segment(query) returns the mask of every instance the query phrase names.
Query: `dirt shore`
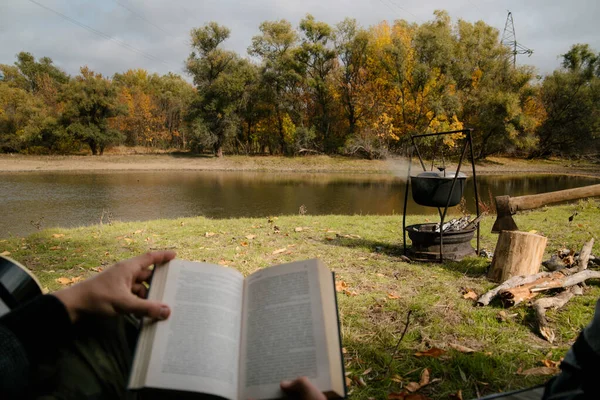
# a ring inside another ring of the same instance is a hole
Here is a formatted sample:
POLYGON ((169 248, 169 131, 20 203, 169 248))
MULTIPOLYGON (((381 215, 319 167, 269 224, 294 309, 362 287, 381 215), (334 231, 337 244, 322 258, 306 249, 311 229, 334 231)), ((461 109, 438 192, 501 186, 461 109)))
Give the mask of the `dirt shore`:
MULTIPOLYGON (((339 157, 319 156, 297 157, 227 156, 221 159, 212 157, 192 156, 173 154, 145 154, 90 156, 29 156, 0 154, 0 172, 67 171, 151 171, 155 170, 258 171, 289 172, 323 172, 373 174, 386 174, 393 173, 400 176, 406 170, 407 162, 401 159, 393 159, 384 161, 374 160, 362 160, 339 157)), ((559 159, 545 160, 528 160, 494 157, 476 164, 477 174, 506 174, 519 173, 564 174, 600 177, 600 165, 588 162, 559 159)), ((471 171, 471 164, 465 164, 462 170, 469 175, 471 171)))

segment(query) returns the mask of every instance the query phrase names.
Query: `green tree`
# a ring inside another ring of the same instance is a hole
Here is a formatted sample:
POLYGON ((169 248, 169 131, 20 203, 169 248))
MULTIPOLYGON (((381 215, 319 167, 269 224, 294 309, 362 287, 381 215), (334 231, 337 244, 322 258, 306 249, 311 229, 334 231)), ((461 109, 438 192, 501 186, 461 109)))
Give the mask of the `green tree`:
POLYGON ((118 130, 111 128, 108 119, 123 114, 127 111, 118 103, 116 88, 110 80, 92 71, 87 67, 81 67, 79 76, 75 77, 70 83, 64 94, 66 103, 63 118, 67 131, 77 139, 88 145, 93 155, 102 155, 106 146, 120 142, 122 138, 118 130))
POLYGON ((360 103, 361 96, 366 89, 367 81, 367 74, 366 70, 368 53, 369 39, 368 32, 360 28, 357 24, 356 19, 347 19, 336 25, 335 36, 335 48, 340 62, 340 66, 336 71, 337 87, 340 94, 340 101, 342 105, 344 113, 348 123, 348 135, 352 135, 356 132, 357 125, 364 115, 364 109, 360 103))
POLYGON ((337 55, 335 50, 332 46, 333 42, 333 29, 325 22, 316 21, 312 15, 308 14, 305 18, 300 21, 300 30, 303 36, 297 56, 303 67, 307 86, 312 99, 314 121, 311 125, 316 126, 319 138, 325 152, 333 152, 340 144, 332 140, 333 100, 330 79, 334 70, 337 55))
POLYGON ((192 76, 197 89, 197 95, 190 108, 191 129, 193 145, 197 150, 210 146, 217 157, 223 157, 223 146, 228 139, 235 136, 240 122, 238 113, 245 89, 250 77, 245 67, 246 61, 240 59, 234 52, 224 50, 219 47, 230 35, 229 29, 212 22, 200 28, 192 30, 191 36, 193 51, 188 58, 186 68, 192 76))
POLYGON ((547 118, 538 130, 539 142, 538 147, 531 156, 564 155, 582 154, 599 151, 600 143, 600 55, 595 53, 588 45, 576 44, 563 57, 562 69, 555 71, 544 79, 541 90, 541 99, 547 114, 547 118))
POLYGON ((284 20, 277 21, 264 21, 259 27, 261 34, 252 38, 252 45, 247 49, 250 55, 260 57, 262 62, 260 75, 262 96, 267 106, 275 116, 276 128, 281 154, 288 154, 286 139, 286 120, 294 113, 295 105, 298 100, 296 89, 301 77, 298 64, 295 56, 297 50, 298 36, 288 21, 284 20))
POLYGON ((40 81, 44 76, 48 76, 53 81, 59 84, 66 84, 69 80, 69 76, 54 65, 52 59, 48 57, 43 57, 36 61, 34 56, 30 53, 26 52, 20 52, 17 56, 17 60, 15 64, 27 81, 29 91, 36 92, 40 85, 40 81))
POLYGON ((454 62, 449 68, 455 83, 460 105, 458 117, 466 127, 474 128, 474 140, 477 158, 483 158, 493 153, 515 151, 528 152, 535 144, 535 129, 539 122, 540 115, 532 104, 536 103, 536 90, 532 82, 535 75, 533 68, 526 66, 513 67, 509 49, 501 44, 498 30, 480 21, 473 23, 459 20, 457 26, 457 35, 456 44, 453 50, 454 62))

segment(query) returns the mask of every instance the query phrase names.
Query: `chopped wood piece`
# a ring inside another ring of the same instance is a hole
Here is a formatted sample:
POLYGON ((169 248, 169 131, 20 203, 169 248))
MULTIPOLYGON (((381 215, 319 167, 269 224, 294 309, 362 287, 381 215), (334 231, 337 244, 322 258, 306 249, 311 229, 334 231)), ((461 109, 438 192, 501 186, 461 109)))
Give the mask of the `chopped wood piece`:
POLYGON ((540 335, 549 342, 553 343, 555 336, 554 330, 550 326, 545 314, 548 309, 552 308, 556 309, 564 306, 575 294, 570 290, 567 290, 553 297, 542 298, 535 301, 533 305, 534 311, 535 311, 540 335))
POLYGON ((577 272, 571 275, 567 275, 562 271, 569 272, 564 270, 563 270, 554 274, 560 274, 564 275, 555 279, 554 278, 548 281, 542 282, 534 286, 529 289, 533 292, 539 292, 551 289, 564 288, 576 285, 585 281, 588 279, 600 279, 600 271, 594 271, 585 269, 587 270, 577 272))
POLYGON ((502 282, 514 276, 526 275, 532 275, 538 273, 539 271, 547 241, 546 237, 527 232, 513 231, 502 231, 499 235, 490 270, 488 274, 488 278, 493 281, 502 282))
POLYGON ((515 276, 507 280, 503 283, 495 288, 489 291, 484 294, 477 300, 477 304, 481 306, 485 306, 489 304, 493 298, 497 296, 499 292, 503 290, 512 288, 533 282, 541 278, 551 275, 551 272, 542 272, 534 275, 524 276, 515 276))
POLYGON ((594 242, 594 238, 591 238, 582 248, 582 249, 579 255, 578 267, 578 271, 583 271, 587 269, 587 268, 591 253, 594 242))
POLYGON ((499 295, 504 306, 507 307, 512 307, 524 301, 529 300, 538 295, 538 293, 531 290, 531 288, 550 282, 556 279, 559 279, 565 276, 560 272, 553 272, 555 273, 550 273, 545 276, 539 278, 532 282, 500 291, 499 295))

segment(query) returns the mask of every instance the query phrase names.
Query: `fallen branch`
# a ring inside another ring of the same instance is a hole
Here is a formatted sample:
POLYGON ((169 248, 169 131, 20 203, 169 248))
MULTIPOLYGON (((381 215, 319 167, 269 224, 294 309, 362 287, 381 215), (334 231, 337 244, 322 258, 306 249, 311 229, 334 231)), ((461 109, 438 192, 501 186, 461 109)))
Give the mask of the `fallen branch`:
POLYGON ((538 284, 531 288, 531 292, 539 292, 552 289, 563 288, 570 287, 576 285, 585 281, 588 279, 600 279, 600 271, 594 271, 586 269, 580 272, 575 273, 571 275, 566 275, 563 269, 555 274, 562 274, 564 278, 553 279, 549 281, 538 284))
POLYGON ((538 326, 538 330, 541 336, 552 344, 555 338, 555 334, 553 330, 550 326, 545 314, 547 310, 551 308, 556 309, 562 307, 575 295, 571 289, 569 289, 553 297, 542 298, 537 300, 532 304, 536 315, 538 326))
POLYGON ((500 285, 484 294, 477 299, 477 304, 481 306, 485 306, 489 304, 494 297, 501 291, 519 286, 533 282, 541 278, 549 276, 553 273, 549 272, 542 272, 537 274, 526 276, 517 276, 510 278, 500 285))
POLYGON ((586 243, 585 243, 579 255, 578 266, 578 271, 580 272, 586 270, 587 268, 591 253, 594 242, 594 238, 592 238, 586 243))

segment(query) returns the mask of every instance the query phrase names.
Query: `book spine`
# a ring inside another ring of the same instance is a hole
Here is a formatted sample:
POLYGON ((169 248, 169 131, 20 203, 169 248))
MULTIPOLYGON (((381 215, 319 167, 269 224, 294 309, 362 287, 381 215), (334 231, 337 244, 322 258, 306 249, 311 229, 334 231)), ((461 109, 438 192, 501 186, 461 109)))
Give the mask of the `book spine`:
POLYGON ((335 280, 335 273, 336 272, 332 271, 333 290, 335 302, 336 314, 337 321, 338 333, 340 348, 340 358, 342 370, 342 380, 344 387, 343 399, 347 398, 348 389, 346 383, 346 375, 344 358, 343 349, 342 339, 340 318, 339 314, 339 310, 335 280))

